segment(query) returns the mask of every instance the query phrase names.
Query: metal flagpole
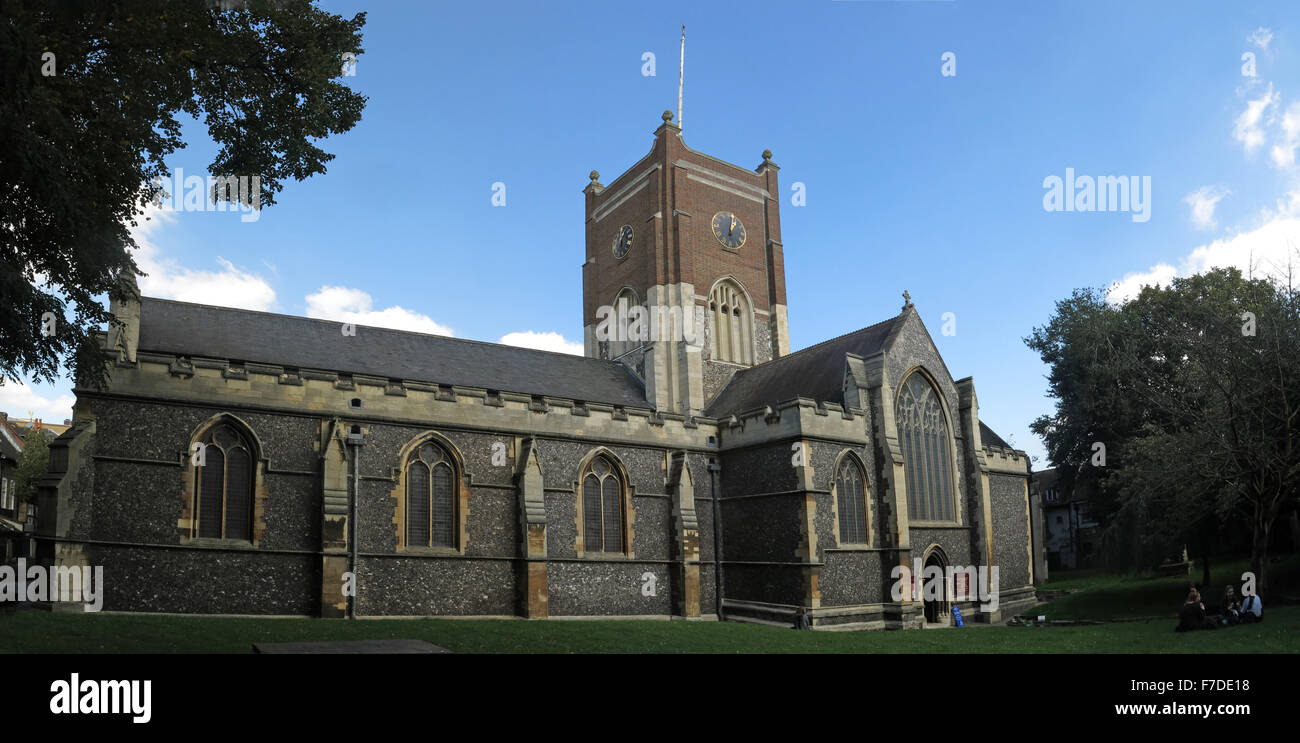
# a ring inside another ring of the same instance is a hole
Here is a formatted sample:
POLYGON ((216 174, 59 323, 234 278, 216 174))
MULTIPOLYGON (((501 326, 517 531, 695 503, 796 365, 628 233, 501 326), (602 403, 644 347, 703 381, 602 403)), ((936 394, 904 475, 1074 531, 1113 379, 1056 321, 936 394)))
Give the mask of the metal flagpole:
POLYGON ((679 88, 677 118, 678 126, 680 130, 682 126, 682 104, 683 92, 684 70, 685 27, 683 23, 682 27, 680 60, 679 67, 679 88))

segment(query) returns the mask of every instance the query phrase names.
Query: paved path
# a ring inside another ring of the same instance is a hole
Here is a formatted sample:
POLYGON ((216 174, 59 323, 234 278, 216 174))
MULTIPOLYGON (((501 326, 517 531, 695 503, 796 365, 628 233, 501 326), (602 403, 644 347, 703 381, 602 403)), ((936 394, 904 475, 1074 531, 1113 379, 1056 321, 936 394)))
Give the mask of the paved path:
POLYGON ((254 652, 260 654, 442 654, 452 652, 422 640, 365 640, 361 641, 265 643, 253 643, 254 652))

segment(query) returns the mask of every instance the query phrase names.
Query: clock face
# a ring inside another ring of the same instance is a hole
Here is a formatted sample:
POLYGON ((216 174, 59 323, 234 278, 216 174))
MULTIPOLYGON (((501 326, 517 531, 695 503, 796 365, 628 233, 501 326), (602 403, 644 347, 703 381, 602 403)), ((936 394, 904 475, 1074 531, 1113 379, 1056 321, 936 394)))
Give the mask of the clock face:
POLYGON ((627 255, 631 248, 633 239, 633 228, 629 225, 623 225, 615 235, 612 246, 613 253, 616 258, 622 259, 627 255))
POLYGON ((746 238, 745 228, 740 219, 730 212, 723 211, 714 215, 712 222, 712 228, 716 238, 726 247, 733 249, 737 249, 744 245, 746 238))

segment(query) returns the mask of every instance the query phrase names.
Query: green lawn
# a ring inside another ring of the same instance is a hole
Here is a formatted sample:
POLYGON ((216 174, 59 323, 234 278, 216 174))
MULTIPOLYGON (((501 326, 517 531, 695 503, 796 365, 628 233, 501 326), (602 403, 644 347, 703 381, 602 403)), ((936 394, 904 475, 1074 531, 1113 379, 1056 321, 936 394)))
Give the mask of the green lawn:
MULTIPOLYGON (((575 653, 598 652, 655 653, 943 653, 947 652, 1046 653, 1279 653, 1300 653, 1300 606, 1280 606, 1265 599, 1266 623, 1207 632, 1174 633, 1175 617, 1187 583, 1200 577, 1153 578, 1107 575, 1099 571, 1062 572, 1042 588, 1077 591, 1031 611, 1051 619, 1106 619, 1155 616, 1161 619, 1085 626, 1015 627, 974 625, 967 628, 898 632, 805 632, 736 623, 620 620, 556 621, 427 619, 348 620, 244 618, 24 611, 0 616, 0 653, 83 652, 248 653, 253 643, 377 639, 422 639, 459 653, 575 653)), ((1300 555, 1272 566, 1270 578, 1277 590, 1292 592, 1300 580, 1300 555)), ((1217 602, 1223 585, 1237 580, 1247 563, 1233 560, 1215 568, 1212 603, 1217 602)))
MULTIPOLYGON (((1066 589, 1078 591, 1035 608, 1032 613, 1046 616, 1050 619, 1107 619, 1160 616, 1174 618, 1186 597, 1186 588, 1189 582, 1201 583, 1201 571, 1193 565, 1193 575, 1163 578, 1107 575, 1097 570, 1062 571, 1040 589, 1066 589)), ((1239 588, 1241 574, 1250 568, 1248 560, 1234 560, 1212 566, 1210 587, 1203 587, 1203 600, 1212 611, 1216 610, 1222 596, 1223 588, 1230 583, 1239 588)), ((1300 583, 1300 556, 1292 556, 1287 560, 1270 565, 1269 579, 1274 590, 1289 593, 1300 593, 1295 587, 1300 583)), ((1278 604, 1269 602, 1269 593, 1261 592, 1266 612, 1278 604)))
POLYGON ((1173 620, 1072 627, 973 627, 899 632, 804 632, 738 623, 598 620, 586 621, 466 620, 431 619, 407 620, 357 620, 222 618, 108 614, 53 614, 28 610, 0 618, 0 652, 250 652, 252 642, 382 639, 422 639, 460 653, 579 653, 590 652, 669 653, 944 653, 948 652, 1049 653, 1187 653, 1300 652, 1300 606, 1269 609, 1265 624, 1211 632, 1173 633, 1173 620))

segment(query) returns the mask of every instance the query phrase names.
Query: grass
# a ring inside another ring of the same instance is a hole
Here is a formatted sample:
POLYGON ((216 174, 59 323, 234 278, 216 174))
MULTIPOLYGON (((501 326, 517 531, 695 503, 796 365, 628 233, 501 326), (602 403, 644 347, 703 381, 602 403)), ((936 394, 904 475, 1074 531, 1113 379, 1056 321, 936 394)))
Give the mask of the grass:
MULTIPOLYGON (((249 653, 254 642, 338 641, 372 639, 422 639, 458 653, 1195 653, 1300 653, 1300 606, 1280 606, 1265 594, 1266 622, 1209 632, 1173 633, 1186 585, 1201 576, 1164 578, 1107 575, 1099 571, 1061 572, 1043 588, 1076 591, 1031 611, 1055 619, 1103 619, 1156 616, 1157 620, 1068 627, 1017 627, 974 625, 962 628, 899 632, 797 632, 787 629, 736 623, 614 620, 560 621, 425 619, 333 620, 302 618, 242 618, 93 613, 55 613, 27 610, 0 616, 0 653, 249 653)), ((1279 592, 1293 593, 1300 580, 1299 555, 1271 566, 1270 579, 1279 592)), ((1237 582, 1247 563, 1235 560, 1214 568, 1214 587, 1237 582)), ((1212 587, 1206 605, 1217 603, 1222 589, 1212 587)))
POLYGON ((991 626, 899 632, 797 632, 787 629, 736 623, 614 620, 560 621, 425 619, 357 620, 231 618, 116 614, 54 614, 30 610, 0 617, 0 653, 105 653, 128 652, 195 653, 249 653, 253 642, 276 642, 381 639, 422 639, 459 653, 1175 653, 1300 653, 1300 606, 1269 609, 1265 623, 1210 632, 1174 633, 1172 620, 1071 627, 1013 627, 991 626))
MULTIPOLYGON (((1077 591, 1035 608, 1032 613, 1052 619, 1109 619, 1143 617, 1175 617, 1186 597, 1186 589, 1189 583, 1201 581, 1201 571, 1194 566, 1192 576, 1161 577, 1108 575, 1095 570, 1061 571, 1059 580, 1055 578, 1039 588, 1046 589, 1067 589, 1077 591)), ((1249 560, 1235 560, 1212 566, 1210 587, 1202 586, 1204 603, 1211 612, 1217 611, 1224 587, 1230 583, 1240 587, 1240 575, 1249 568, 1249 560)), ((1283 561, 1270 565, 1269 577, 1271 584, 1286 593, 1296 593, 1293 587, 1300 583, 1300 555, 1294 555, 1283 561)), ((1278 605, 1270 602, 1268 594, 1261 592, 1266 613, 1278 605)))

